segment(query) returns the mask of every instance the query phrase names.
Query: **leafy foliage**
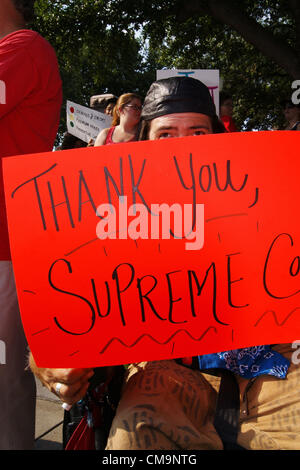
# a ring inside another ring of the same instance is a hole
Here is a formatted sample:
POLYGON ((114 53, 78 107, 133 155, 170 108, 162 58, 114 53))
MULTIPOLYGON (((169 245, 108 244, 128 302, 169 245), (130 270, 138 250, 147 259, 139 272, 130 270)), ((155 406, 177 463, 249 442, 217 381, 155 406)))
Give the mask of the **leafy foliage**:
POLYGON ((291 95, 291 77, 284 71, 228 27, 215 23, 211 17, 203 17, 200 22, 193 19, 187 20, 184 24, 176 25, 170 24, 163 45, 159 48, 153 39, 151 43, 152 54, 156 57, 157 68, 200 69, 219 69, 223 84, 223 89, 232 95, 234 104, 234 117, 239 127, 245 130, 259 129, 266 129, 283 126, 283 119, 280 101, 291 95))
POLYGON ((280 101, 291 96, 291 84, 294 79, 284 62, 284 50, 295 60, 295 71, 300 62, 300 12, 296 0, 222 0, 137 0, 77 0, 55 1, 37 0, 37 17, 34 28, 50 41, 57 53, 63 81, 65 98, 87 106, 91 95, 109 92, 117 95, 129 91, 137 91, 143 96, 155 77, 155 70, 163 68, 219 69, 223 82, 223 88, 233 95, 236 122, 245 130, 266 129, 283 126, 283 118, 280 101), (252 41, 244 39, 243 34, 230 18, 226 22, 226 4, 241 20, 246 19, 252 41), (277 54, 266 51, 264 45, 266 35, 277 54), (224 20, 218 13, 218 8, 223 8, 224 20))
POLYGON ((105 13, 106 3, 102 0, 79 0, 57 1, 37 0, 36 5, 36 19, 32 27, 50 42, 57 54, 63 85, 64 103, 62 110, 60 133, 65 132, 65 103, 67 99, 78 103, 82 105, 89 106, 90 97, 95 94, 112 93, 118 96, 123 93, 132 92, 144 93, 148 86, 147 78, 144 70, 143 61, 140 51, 141 46, 133 31, 120 28, 116 25, 110 26, 106 21, 105 13))

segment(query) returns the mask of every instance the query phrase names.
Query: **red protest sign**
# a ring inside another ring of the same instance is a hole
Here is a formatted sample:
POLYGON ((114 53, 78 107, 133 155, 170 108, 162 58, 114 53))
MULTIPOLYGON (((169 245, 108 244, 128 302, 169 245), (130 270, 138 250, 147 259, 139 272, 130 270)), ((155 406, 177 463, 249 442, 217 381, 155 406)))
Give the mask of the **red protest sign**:
POLYGON ((23 324, 30 347, 39 366, 60 367, 92 367, 209 353, 250 346, 294 341, 300 334, 298 315, 300 311, 300 247, 298 214, 299 190, 299 164, 293 153, 299 142, 299 134, 291 132, 259 132, 212 135, 150 142, 139 142, 7 158, 3 165, 11 248, 23 324))

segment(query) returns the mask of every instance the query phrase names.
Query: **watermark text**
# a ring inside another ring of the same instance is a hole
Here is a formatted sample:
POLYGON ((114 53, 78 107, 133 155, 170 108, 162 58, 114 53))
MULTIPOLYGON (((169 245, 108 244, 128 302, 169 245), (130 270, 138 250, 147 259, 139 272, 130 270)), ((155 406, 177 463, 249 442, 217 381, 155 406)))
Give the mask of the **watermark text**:
POLYGON ((0 340, 0 365, 2 365, 6 364, 6 346, 4 341, 0 340))
POLYGON ((295 90, 292 94, 291 99, 292 103, 296 105, 300 104, 300 80, 294 80, 291 85, 294 90, 295 88, 295 90))
POLYGON ((292 349, 295 349, 291 357, 291 362, 294 364, 300 364, 300 340, 295 340, 291 345, 292 349))
POLYGON ((161 240, 170 239, 183 239, 187 240, 185 244, 186 250, 200 250, 204 245, 204 204, 184 204, 183 206, 175 203, 170 206, 166 203, 156 204, 151 204, 150 212, 144 204, 134 204, 128 207, 126 196, 120 196, 119 201, 118 213, 112 203, 98 205, 96 215, 102 219, 97 223, 96 231, 97 237, 102 240, 109 239, 130 239, 134 240, 141 239, 161 240))
POLYGON ((4 81, 0 80, 0 104, 6 104, 6 85, 4 81))

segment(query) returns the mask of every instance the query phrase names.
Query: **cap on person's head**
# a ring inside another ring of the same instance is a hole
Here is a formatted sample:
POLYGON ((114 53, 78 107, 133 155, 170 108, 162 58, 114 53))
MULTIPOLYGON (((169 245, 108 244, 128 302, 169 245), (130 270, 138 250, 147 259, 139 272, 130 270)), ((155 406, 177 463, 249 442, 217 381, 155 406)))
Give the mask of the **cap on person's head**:
POLYGON ((213 117, 216 115, 216 109, 208 89, 200 80, 189 77, 172 77, 164 79, 158 80, 151 85, 145 98, 141 116, 142 120, 148 121, 161 116, 170 114, 179 113, 191 112, 204 114, 213 117))

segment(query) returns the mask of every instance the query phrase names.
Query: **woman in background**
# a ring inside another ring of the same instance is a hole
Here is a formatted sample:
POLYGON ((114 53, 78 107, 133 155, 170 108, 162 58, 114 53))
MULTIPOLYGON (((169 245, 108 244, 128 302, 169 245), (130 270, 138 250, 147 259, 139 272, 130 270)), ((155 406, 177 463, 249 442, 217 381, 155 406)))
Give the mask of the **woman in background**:
POLYGON ((135 141, 137 138, 142 108, 142 100, 136 93, 127 93, 120 96, 114 108, 111 128, 104 128, 99 134, 95 142, 94 146, 98 146, 117 143, 135 141))

